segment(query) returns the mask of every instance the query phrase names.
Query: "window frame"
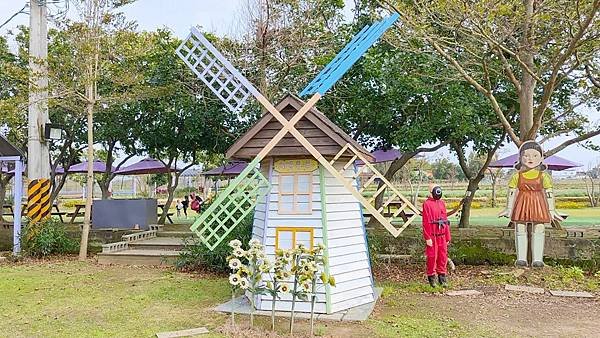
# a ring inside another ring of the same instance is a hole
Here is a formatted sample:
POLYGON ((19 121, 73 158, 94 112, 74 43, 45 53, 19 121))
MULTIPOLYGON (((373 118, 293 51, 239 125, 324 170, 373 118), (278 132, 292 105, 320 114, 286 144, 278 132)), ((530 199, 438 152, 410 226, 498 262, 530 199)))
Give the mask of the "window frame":
POLYGON ((275 240, 275 250, 279 250, 279 232, 292 232, 292 247, 294 250, 297 246, 296 239, 296 232, 305 232, 310 234, 310 245, 309 249, 312 250, 314 246, 314 228, 310 227, 276 227, 275 240))
POLYGON ((312 172, 307 172, 305 173, 279 173, 278 178, 278 214, 285 215, 309 215, 313 213, 312 207, 313 183, 313 177, 312 172), (282 192, 283 180, 284 176, 289 176, 293 177, 293 183, 292 192, 282 192), (308 192, 298 192, 298 178, 301 176, 308 176, 308 192), (292 209, 289 211, 282 211, 281 205, 282 201, 282 196, 292 196, 292 209), (308 196, 308 211, 302 211, 298 210, 297 206, 298 202, 298 196, 308 196))

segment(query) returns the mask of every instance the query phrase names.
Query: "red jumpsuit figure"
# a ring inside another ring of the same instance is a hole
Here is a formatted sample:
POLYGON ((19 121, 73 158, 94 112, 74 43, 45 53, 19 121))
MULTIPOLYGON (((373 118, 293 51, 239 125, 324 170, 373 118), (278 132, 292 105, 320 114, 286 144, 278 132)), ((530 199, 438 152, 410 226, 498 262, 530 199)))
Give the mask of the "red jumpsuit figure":
POLYGON ((435 286, 436 273, 440 285, 445 286, 447 282, 446 278, 448 257, 447 250, 448 244, 451 239, 448 217, 444 201, 441 199, 442 195, 441 187, 437 186, 431 186, 430 189, 431 194, 423 204, 422 216, 423 226, 423 237, 426 242, 426 247, 425 251, 426 257, 426 267, 429 284, 433 287, 435 286))

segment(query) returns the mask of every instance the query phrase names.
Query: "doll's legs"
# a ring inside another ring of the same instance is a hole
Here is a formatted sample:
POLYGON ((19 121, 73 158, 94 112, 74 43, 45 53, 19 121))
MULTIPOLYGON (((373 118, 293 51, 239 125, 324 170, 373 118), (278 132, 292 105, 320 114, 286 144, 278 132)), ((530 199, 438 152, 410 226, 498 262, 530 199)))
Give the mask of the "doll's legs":
POLYGON ((515 264, 517 266, 528 266, 527 259, 527 250, 528 246, 527 235, 527 228, 526 224, 515 223, 515 245, 517 257, 515 264))
POLYGON ((543 256, 545 240, 545 224, 534 224, 533 227, 531 246, 532 246, 531 250, 532 254, 532 267, 543 267, 544 265, 543 260, 543 256))

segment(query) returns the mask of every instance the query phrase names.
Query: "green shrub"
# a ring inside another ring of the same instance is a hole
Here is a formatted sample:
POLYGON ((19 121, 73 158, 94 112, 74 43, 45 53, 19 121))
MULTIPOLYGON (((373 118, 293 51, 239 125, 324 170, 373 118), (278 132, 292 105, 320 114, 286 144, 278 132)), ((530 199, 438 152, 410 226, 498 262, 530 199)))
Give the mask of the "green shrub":
POLYGON ((66 208, 73 208, 78 204, 85 204, 85 201, 80 199, 68 199, 70 200, 66 200, 62 201, 62 206, 66 208))
POLYGON ((229 267, 227 263, 227 257, 230 255, 231 249, 228 245, 229 241, 235 239, 239 239, 242 243, 246 243, 251 239, 252 235, 253 213, 250 213, 244 220, 237 225, 215 249, 211 251, 195 236, 191 239, 187 240, 184 248, 175 263, 176 269, 185 271, 206 270, 214 272, 224 272, 229 271, 229 267))
POLYGON ((51 218, 46 220, 32 224, 30 223, 24 227, 21 233, 21 245, 24 255, 35 257, 43 257, 51 255, 60 254, 72 253, 78 250, 78 243, 67 235, 66 229, 60 221, 51 218))
POLYGON ((584 280, 584 271, 580 267, 576 266, 567 267, 559 266, 558 271, 563 282, 580 281, 584 280))
POLYGON ((492 265, 496 266, 503 265, 510 265, 514 263, 515 257, 507 254, 489 249, 485 247, 477 240, 473 240, 462 243, 455 243, 449 246, 449 255, 455 264, 478 265, 492 265))
POLYGON ((568 201, 557 201, 556 204, 556 208, 559 209, 579 209, 588 207, 589 203, 588 202, 568 201))

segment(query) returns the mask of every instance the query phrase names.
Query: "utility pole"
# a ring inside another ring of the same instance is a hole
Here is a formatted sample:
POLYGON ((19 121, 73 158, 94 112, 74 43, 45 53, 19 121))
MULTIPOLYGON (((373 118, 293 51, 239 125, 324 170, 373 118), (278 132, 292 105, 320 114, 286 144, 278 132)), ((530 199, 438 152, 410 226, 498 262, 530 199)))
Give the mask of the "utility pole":
POLYGON ((30 33, 29 56, 30 74, 29 97, 28 126, 28 198, 28 206, 27 215, 34 223, 50 217, 50 178, 49 147, 42 135, 45 125, 49 122, 48 111, 48 90, 47 47, 47 11, 46 0, 30 0, 30 33))
POLYGON ((43 126, 49 122, 48 111, 48 101, 47 38, 47 11, 46 0, 30 0, 30 24, 29 63, 31 71, 30 77, 28 121, 28 159, 27 172, 29 180, 42 179, 49 179, 50 175, 50 171, 49 150, 48 145, 43 139, 43 126))

